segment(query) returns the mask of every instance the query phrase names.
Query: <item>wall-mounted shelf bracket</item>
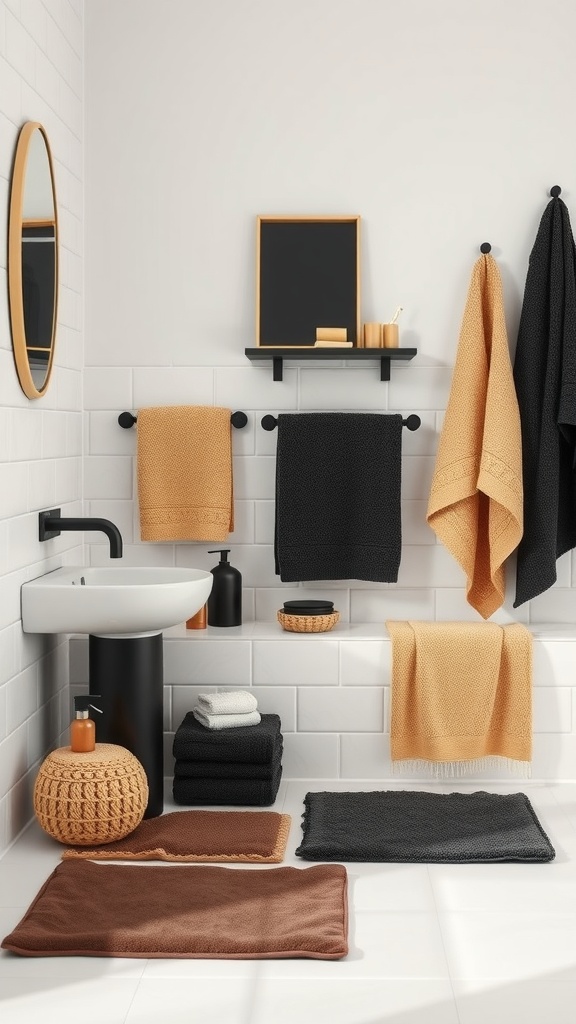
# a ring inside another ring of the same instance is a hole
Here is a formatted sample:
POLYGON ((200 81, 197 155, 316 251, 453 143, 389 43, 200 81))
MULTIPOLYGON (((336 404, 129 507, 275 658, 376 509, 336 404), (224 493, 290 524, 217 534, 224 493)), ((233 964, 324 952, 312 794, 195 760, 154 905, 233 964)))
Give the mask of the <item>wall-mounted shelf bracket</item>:
POLYGON ((381 371, 380 376, 380 380, 386 382, 390 380, 391 373, 390 364, 390 358, 381 357, 380 363, 381 371))
POLYGON ((405 361, 413 359, 417 352, 417 348, 400 348, 390 349, 370 348, 335 349, 308 347, 310 348, 276 348, 264 346, 253 348, 245 348, 245 354, 252 362, 263 361, 272 361, 273 381, 282 381, 284 362, 289 360, 297 362, 337 360, 349 362, 362 361, 380 362, 380 379, 385 382, 390 380, 390 369, 392 360, 401 360, 405 361))

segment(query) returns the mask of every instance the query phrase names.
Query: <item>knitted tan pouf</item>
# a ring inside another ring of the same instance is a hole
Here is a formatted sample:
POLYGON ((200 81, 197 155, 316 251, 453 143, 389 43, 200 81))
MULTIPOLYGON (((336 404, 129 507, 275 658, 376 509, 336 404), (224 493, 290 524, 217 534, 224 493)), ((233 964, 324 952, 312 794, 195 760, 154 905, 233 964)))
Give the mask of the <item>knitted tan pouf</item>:
POLYGON ((100 845, 121 839, 131 833, 142 820, 148 802, 148 785, 144 769, 134 755, 123 747, 113 744, 97 743, 94 751, 87 753, 75 753, 68 747, 61 747, 49 754, 39 769, 34 789, 34 810, 41 827, 50 835, 61 842, 72 845, 100 845))

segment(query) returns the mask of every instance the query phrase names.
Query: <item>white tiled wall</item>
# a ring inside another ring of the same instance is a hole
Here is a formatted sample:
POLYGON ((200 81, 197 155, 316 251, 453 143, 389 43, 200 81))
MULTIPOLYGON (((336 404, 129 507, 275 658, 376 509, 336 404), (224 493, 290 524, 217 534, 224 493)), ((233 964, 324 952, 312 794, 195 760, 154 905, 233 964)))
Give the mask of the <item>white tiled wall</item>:
MULTIPOLYGON (((426 507, 471 268, 481 240, 489 236, 502 269, 511 348, 514 344, 529 251, 551 178, 562 179, 569 204, 576 145, 563 130, 563 106, 553 90, 553 64, 529 26, 542 14, 541 0, 511 0, 504 13, 495 0, 467 5, 465 19, 451 18, 452 0, 442 0, 437 11, 418 0, 403 5, 367 0, 358 11, 342 0, 297 1, 279 36, 271 4, 239 5, 234 24, 222 25, 217 8, 174 0, 169 20, 156 0, 101 0, 86 10, 87 250, 84 495, 91 510, 122 523, 129 563, 212 566, 207 545, 140 545, 134 479, 135 432, 117 426, 118 412, 156 404, 216 404, 247 411, 249 426, 234 433, 236 528, 229 541, 245 584, 245 618, 273 620, 283 592, 295 594, 275 576, 273 553, 275 437, 259 425, 263 414, 307 409, 418 413, 422 427, 403 436, 403 555, 396 585, 318 581, 299 592, 333 591, 345 621, 380 622, 386 617, 477 618, 464 599, 463 574, 426 524, 426 507), (390 383, 381 383, 377 364, 285 364, 283 382, 273 382, 270 365, 248 363, 243 350, 254 341, 255 217, 264 211, 322 213, 359 211, 362 218, 362 320, 382 318, 402 301, 401 342, 419 350, 413 362, 393 364, 390 383), (342 54, 369 37, 390 40, 385 63, 363 59, 356 75, 339 74, 342 54), (478 70, 482 87, 477 91, 465 57, 472 37, 494 57, 478 70), (550 149, 532 146, 533 133, 552 131, 557 124, 552 174, 550 149), (551 76, 544 75, 532 107, 533 65, 550 60, 551 76), (469 124, 489 132, 490 146, 480 146, 469 124), (500 148, 514 157, 494 171, 494 154, 500 148), (441 21, 444 27, 432 58, 428 40, 441 21), (402 105, 389 83, 402 81, 402 105), (322 62, 310 40, 323 38, 322 62), (499 31, 495 40, 492 17, 498 15, 499 31), (507 96, 507 118, 498 117, 507 96), (518 126, 511 141, 507 123, 518 126)), ((508 598, 496 621, 575 621, 576 570, 571 553, 559 560, 557 586, 531 604, 512 611, 513 565, 509 573, 508 598)), ((107 558, 103 539, 93 538, 92 559, 99 564, 107 558)), ((563 13, 576 28, 576 11, 563 13)))
MULTIPOLYGON (((249 687, 258 700, 260 711, 280 714, 284 739, 284 776, 290 778, 391 779, 392 771, 389 754, 391 659, 391 642, 378 637, 378 628, 341 626, 328 635, 318 637, 277 633, 271 624, 253 624, 236 629, 227 637, 214 627, 205 632, 190 632, 179 626, 165 633, 165 771, 168 776, 173 773, 172 743, 175 730, 196 702, 198 693, 249 687)), ((533 779, 570 779, 576 774, 576 689, 573 671, 576 630, 562 639, 548 637, 545 626, 534 637, 533 779)), ((71 684, 74 692, 84 692, 88 677, 87 639, 71 638, 71 684)), ((486 771, 470 778, 490 778, 486 771)))
MULTIPOLYGON (((214 379, 209 393, 218 392, 220 376, 224 376, 231 394, 241 395, 236 403, 228 398, 229 408, 246 410, 250 421, 245 429, 233 429, 235 513, 235 531, 229 536, 233 562, 242 573, 245 590, 244 619, 273 620, 283 600, 332 591, 343 619, 355 622, 381 622, 385 618, 479 618, 464 600, 464 574, 426 523, 426 509, 438 437, 434 413, 418 407, 423 426, 415 433, 406 432, 403 441, 402 511, 403 549, 397 584, 390 585, 356 581, 318 581, 302 585, 282 584, 274 569, 275 433, 263 430, 260 419, 268 412, 279 413, 281 405, 252 408, 247 399, 261 399, 260 389, 265 386, 271 399, 277 399, 269 370, 250 368, 199 368, 214 379), (252 394, 252 374, 257 375, 256 394, 252 394)), ((136 410, 133 378, 141 371, 87 366, 84 372, 87 400, 86 456, 84 462, 84 494, 90 514, 112 518, 121 528, 126 545, 125 557, 132 564, 161 564, 212 568, 217 558, 207 553, 212 544, 140 544, 136 481, 136 427, 125 431, 117 423, 118 414, 125 409, 136 410), (110 392, 114 397, 114 408, 108 409, 110 392)), ((411 368, 393 367, 391 384, 381 384, 376 364, 367 368, 342 367, 339 371, 293 368, 294 388, 291 407, 295 412, 301 405, 299 380, 304 373, 316 373, 316 393, 331 396, 336 372, 345 380, 349 406, 386 412, 396 379, 403 380, 411 368), (368 402, 367 393, 372 379, 377 379, 377 401, 368 402)), ((512 584, 506 606, 494 616, 496 621, 530 621, 529 606, 511 612, 512 584)), ((570 553, 558 561, 558 588, 570 586, 570 553)), ((105 540, 94 536, 91 556, 95 565, 107 560, 105 540)), ((165 371, 172 376, 174 402, 185 400, 178 383, 178 369, 165 371)), ((435 367, 420 367, 420 379, 430 373, 429 394, 434 395, 435 367)), ((160 383, 163 396, 153 404, 167 402, 166 375, 160 383)), ((545 613, 537 617, 547 622, 545 613)), ((414 404, 403 411, 414 411, 414 404)), ((437 404, 444 400, 438 393, 437 404)))
MULTIPOLYGON (((134 481, 135 431, 118 428, 117 413, 153 404, 217 404, 248 413, 248 428, 233 432, 237 525, 229 543, 244 580, 244 620, 271 623, 284 598, 333 596, 345 624, 371 624, 380 638, 385 618, 479 619, 465 601, 462 573, 425 523, 425 513, 471 268, 486 238, 501 267, 511 348, 515 338, 530 247, 552 183, 560 182, 568 206, 576 206, 576 139, 566 129, 576 77, 569 44, 576 30, 576 9, 563 3, 560 38, 543 0, 473 0, 469 3, 377 0, 295 0, 288 6, 266 0, 230 5, 230 17, 222 19, 221 5, 172 0, 169 19, 158 0, 100 0, 86 8, 87 229, 85 494, 89 510, 122 523, 127 563, 213 567, 212 544, 140 544, 134 481), (398 583, 391 585, 343 581, 284 586, 273 571, 275 436, 260 427, 264 413, 334 410, 418 413, 423 425, 403 438, 403 551, 398 583), (375 364, 285 364, 283 382, 273 382, 270 364, 250 365, 243 350, 255 342, 255 225, 257 213, 297 213, 359 213, 362 218, 362 320, 386 320, 401 302, 400 343, 419 350, 413 362, 392 366, 391 381, 383 384, 375 364), (562 61, 562 92, 557 91, 558 61, 562 61)), ((386 725, 388 653, 382 639, 289 644, 273 626, 268 637, 252 641, 166 642, 172 728, 199 686, 253 685, 288 717, 287 772, 296 775, 377 776, 389 770, 381 728, 386 725)), ((570 717, 571 678, 567 667, 538 682, 536 774, 575 772, 575 740, 570 717)), ((507 600, 494 620, 573 623, 576 619, 576 561, 570 553, 559 561, 557 586, 528 606, 512 610, 514 582, 510 564, 507 600)), ((94 564, 108 561, 103 539, 90 548, 94 564)))
POLYGON ((59 506, 65 515, 81 512, 82 394, 83 338, 81 328, 83 218, 83 127, 82 106, 83 4, 64 0, 24 0, 15 3, 0 2, 0 287, 0 853, 31 816, 31 794, 37 766, 50 747, 57 743, 70 718, 68 683, 68 647, 66 638, 23 634, 20 617, 20 589, 21 583, 63 563, 82 559, 81 538, 70 534, 40 546, 37 538, 39 510, 59 506), (46 128, 53 154, 61 236, 60 297, 55 364, 48 395, 30 402, 19 387, 13 364, 7 300, 6 241, 9 180, 19 129, 26 120, 40 121, 46 128))

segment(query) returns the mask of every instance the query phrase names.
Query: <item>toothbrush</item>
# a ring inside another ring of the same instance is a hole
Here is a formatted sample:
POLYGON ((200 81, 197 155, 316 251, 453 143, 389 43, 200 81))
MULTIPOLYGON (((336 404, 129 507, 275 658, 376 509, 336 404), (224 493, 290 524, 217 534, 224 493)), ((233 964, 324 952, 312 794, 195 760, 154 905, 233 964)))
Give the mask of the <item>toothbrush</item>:
POLYGON ((395 312, 391 321, 388 322, 391 324, 395 324, 399 315, 403 310, 403 306, 398 306, 395 312))

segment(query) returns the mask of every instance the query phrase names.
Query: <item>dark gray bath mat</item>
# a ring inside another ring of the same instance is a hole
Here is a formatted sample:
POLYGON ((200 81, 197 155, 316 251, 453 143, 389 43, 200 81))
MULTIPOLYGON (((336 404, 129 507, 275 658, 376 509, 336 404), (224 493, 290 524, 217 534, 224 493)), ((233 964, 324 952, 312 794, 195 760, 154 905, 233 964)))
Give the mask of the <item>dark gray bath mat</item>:
POLYGON ((375 792, 320 792, 306 794, 302 842, 295 853, 306 860, 340 861, 453 863, 519 861, 546 862, 555 858, 555 852, 542 828, 526 795, 522 793, 501 795, 484 792, 439 794, 415 791, 379 791, 375 792))

